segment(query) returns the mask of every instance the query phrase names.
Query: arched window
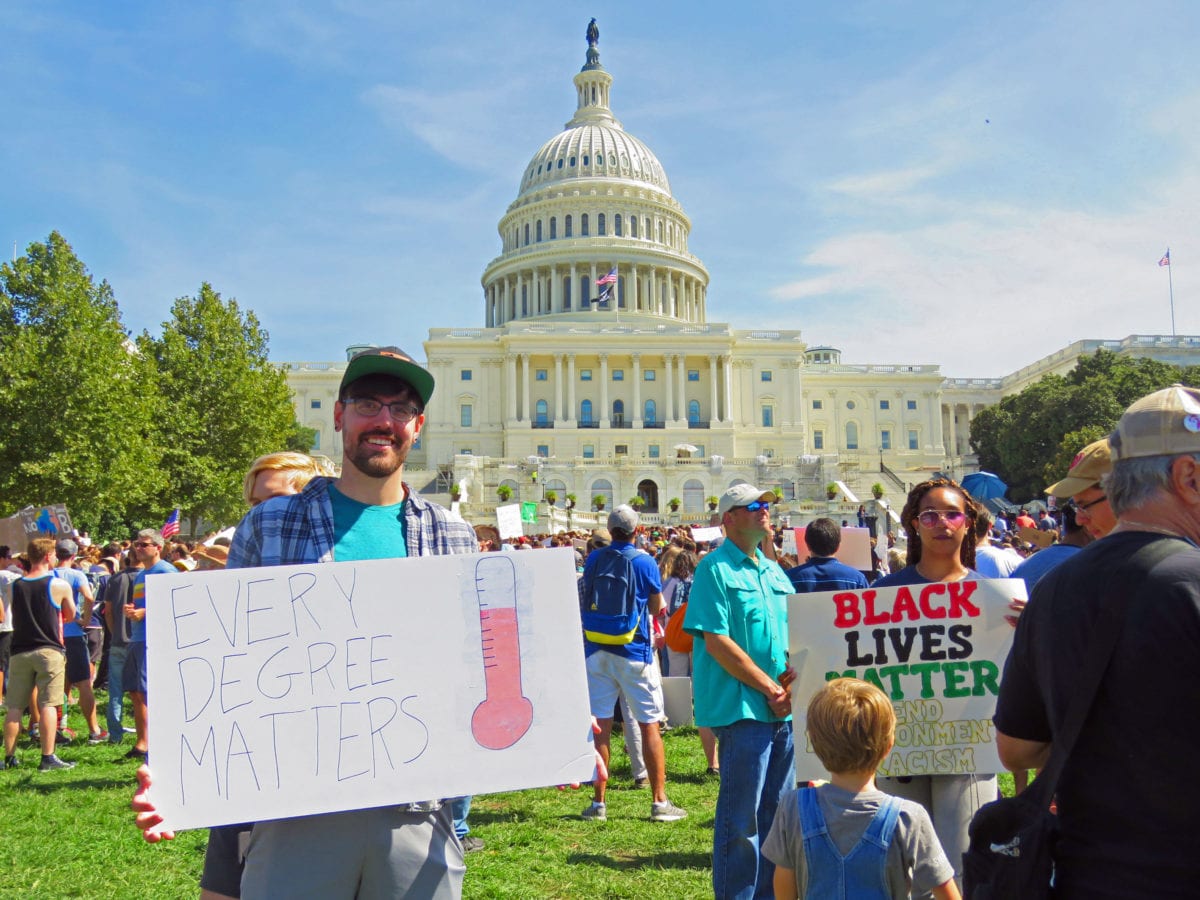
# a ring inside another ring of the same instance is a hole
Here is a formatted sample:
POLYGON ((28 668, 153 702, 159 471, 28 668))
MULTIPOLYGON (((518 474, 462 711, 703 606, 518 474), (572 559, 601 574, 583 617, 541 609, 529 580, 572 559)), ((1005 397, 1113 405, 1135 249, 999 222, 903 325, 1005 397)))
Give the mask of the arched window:
POLYGON ((644 419, 647 424, 652 424, 656 423, 656 403, 654 399, 646 399, 644 406, 644 419))
POLYGON ((580 411, 580 423, 584 425, 589 425, 593 424, 593 407, 591 399, 586 399, 581 402, 580 411))
POLYGON ((630 235, 633 239, 638 237, 638 220, 636 216, 631 216, 629 221, 630 227, 630 235))
POLYGON ((856 422, 848 422, 846 425, 846 449, 851 450, 858 450, 858 427, 856 422))
POLYGON ((613 401, 612 406, 612 423, 613 427, 623 427, 624 423, 624 405, 623 401, 618 399, 613 401))
POLYGON ((623 228, 622 218, 621 214, 615 214, 614 219, 614 236, 622 236, 623 228))
POLYGON ((658 221, 656 224, 656 239, 658 243, 662 243, 663 236, 662 227, 662 222, 658 221))
POLYGON ((570 276, 563 276, 563 301, 564 309, 570 310, 572 305, 572 284, 570 276))
POLYGON ((524 226, 524 245, 528 245, 530 241, 530 230, 529 225, 527 222, 524 226))
POLYGON ((528 316, 528 285, 521 285, 521 312, 522 316, 528 316))
POLYGON ((573 236, 572 221, 572 215, 566 215, 564 219, 564 233, 565 237, 569 238, 573 236))
POLYGON ((693 399, 688 402, 687 411, 687 416, 689 425, 700 425, 700 405, 698 400, 693 399))
POLYGON ((557 222, 556 217, 552 217, 549 221, 549 237, 551 241, 557 238, 557 228, 556 226, 557 222))
POLYGON ((683 484, 682 495, 684 512, 697 513, 704 510, 706 501, 703 483, 696 479, 689 479, 683 484))
POLYGON ((537 220, 535 227, 535 238, 536 242, 540 242, 543 240, 542 231, 542 220, 537 220))
POLYGON ((587 309, 591 298, 591 290, 592 286, 588 276, 580 276, 579 281, 580 286, 579 297, 579 309, 587 309))
POLYGON ((512 479, 506 479, 501 482, 502 485, 506 485, 511 489, 512 493, 510 500, 512 502, 520 501, 520 486, 518 482, 512 479))
POLYGON ((543 399, 539 399, 535 405, 535 423, 540 427, 544 427, 549 424, 548 413, 548 406, 547 401, 543 399))
POLYGON ((545 482, 545 489, 547 494, 552 491, 556 494, 556 499, 553 505, 560 507, 565 505, 567 489, 564 481, 557 479, 552 479, 545 482))
POLYGON ((606 235, 606 214, 600 213, 597 218, 597 231, 598 235, 602 236, 606 235))
POLYGON ((589 219, 587 214, 582 214, 580 221, 581 236, 589 236, 589 219))

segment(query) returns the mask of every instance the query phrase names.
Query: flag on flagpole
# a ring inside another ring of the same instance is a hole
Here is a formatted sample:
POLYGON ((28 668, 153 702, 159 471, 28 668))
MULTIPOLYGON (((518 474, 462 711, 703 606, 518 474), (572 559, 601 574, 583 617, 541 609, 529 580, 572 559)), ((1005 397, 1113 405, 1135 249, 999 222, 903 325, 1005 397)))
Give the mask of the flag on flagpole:
POLYGON ((1162 258, 1158 261, 1158 267, 1170 266, 1170 253, 1169 247, 1162 258))
POLYGON ((176 508, 167 518, 161 529, 161 533, 164 538, 168 538, 179 533, 180 529, 180 509, 176 508))
POLYGON ((596 286, 611 284, 618 282, 618 270, 615 265, 608 273, 596 281, 596 286))
POLYGON ((608 273, 597 280, 595 285, 605 287, 598 297, 591 300, 592 303, 600 304, 608 302, 612 295, 614 285, 618 283, 618 269, 615 265, 608 273))

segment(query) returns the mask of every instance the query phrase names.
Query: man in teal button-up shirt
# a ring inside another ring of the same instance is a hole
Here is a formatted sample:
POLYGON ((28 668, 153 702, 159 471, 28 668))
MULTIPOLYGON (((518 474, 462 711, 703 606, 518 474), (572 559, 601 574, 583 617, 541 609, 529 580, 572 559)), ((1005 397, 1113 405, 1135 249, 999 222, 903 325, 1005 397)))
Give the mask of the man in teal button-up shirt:
POLYGON ((782 793, 790 785, 793 762, 790 685, 795 675, 788 666, 786 598, 795 589, 774 559, 769 509, 776 495, 742 483, 724 492, 718 505, 727 539, 701 561, 696 571, 685 620, 685 630, 695 635, 693 678, 696 724, 715 728, 722 776, 714 826, 713 879, 715 897, 742 900, 772 896, 773 865, 760 856, 759 843, 769 830, 782 793))

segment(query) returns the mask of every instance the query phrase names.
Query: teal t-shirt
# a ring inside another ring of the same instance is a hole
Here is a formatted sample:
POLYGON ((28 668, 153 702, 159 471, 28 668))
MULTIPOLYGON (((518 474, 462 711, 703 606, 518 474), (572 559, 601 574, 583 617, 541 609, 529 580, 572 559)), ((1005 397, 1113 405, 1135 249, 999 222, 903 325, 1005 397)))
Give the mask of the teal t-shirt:
POLYGON ((334 561, 352 561, 406 557, 407 551, 404 529, 404 502, 385 506, 374 506, 360 503, 344 495, 331 485, 329 490, 334 522, 334 561))
POLYGON ((788 664, 787 598, 795 589, 781 568, 756 548, 753 560, 727 539, 716 549, 705 556, 696 569, 685 616, 685 630, 695 636, 693 655, 693 695, 697 726, 720 727, 745 719, 763 722, 784 721, 771 714, 765 695, 730 675, 706 650, 700 632, 728 636, 768 675, 777 680, 788 664))

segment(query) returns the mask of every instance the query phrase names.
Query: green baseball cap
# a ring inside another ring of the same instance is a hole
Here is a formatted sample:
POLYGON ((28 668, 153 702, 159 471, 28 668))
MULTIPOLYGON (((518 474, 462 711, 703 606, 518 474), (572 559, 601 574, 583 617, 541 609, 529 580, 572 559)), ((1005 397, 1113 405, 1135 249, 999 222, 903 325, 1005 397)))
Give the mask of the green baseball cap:
POLYGON ((406 352, 395 346, 369 348, 356 354, 350 359, 340 384, 339 391, 340 397, 348 385, 367 375, 382 374, 393 376, 409 384, 418 395, 423 407, 427 406, 434 390, 435 382, 431 373, 413 360, 406 352))

